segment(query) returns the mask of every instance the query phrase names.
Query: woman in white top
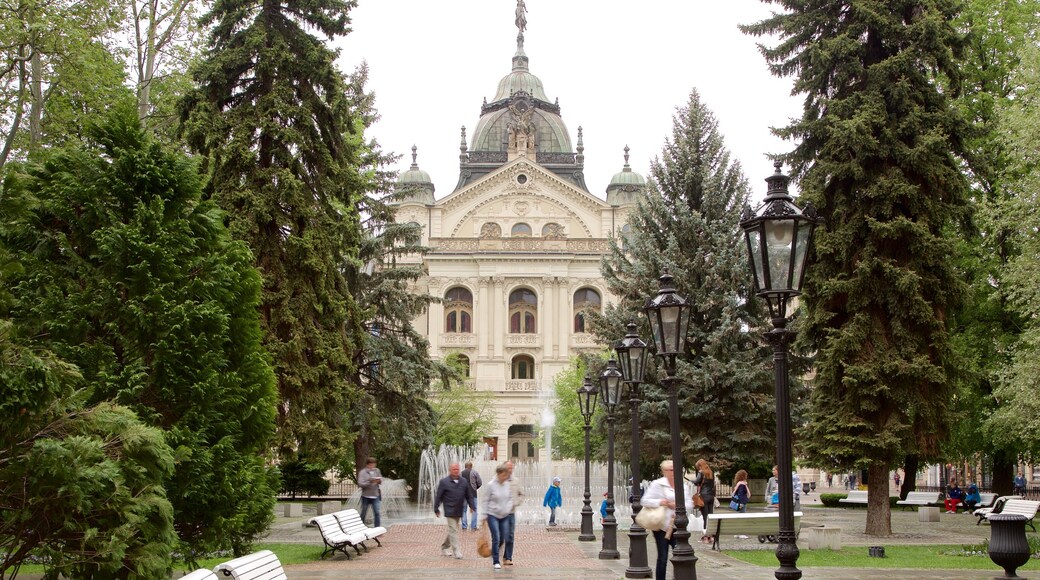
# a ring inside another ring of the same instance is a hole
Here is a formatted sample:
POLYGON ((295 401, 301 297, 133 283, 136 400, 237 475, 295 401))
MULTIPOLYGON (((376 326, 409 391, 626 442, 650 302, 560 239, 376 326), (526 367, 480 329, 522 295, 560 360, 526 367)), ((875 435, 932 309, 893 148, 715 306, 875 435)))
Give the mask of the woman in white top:
POLYGON ((494 569, 501 569, 499 551, 500 545, 504 543, 504 564, 512 565, 514 534, 512 513, 514 506, 512 492, 509 479, 510 471, 506 464, 502 464, 496 467, 496 478, 483 487, 480 513, 484 514, 491 533, 491 545, 494 569))
MULTIPOLYGON (((669 547, 674 548, 675 541, 671 534, 675 512, 675 499, 673 461, 665 460, 659 465, 664 476, 651 482, 646 493, 641 499, 641 505, 645 507, 655 507, 664 506, 668 509, 666 530, 653 531, 654 538, 657 546, 656 580, 664 580, 666 575, 669 547)), ((689 520, 696 519, 689 516, 693 511, 692 489, 689 483, 684 480, 684 502, 689 520)))

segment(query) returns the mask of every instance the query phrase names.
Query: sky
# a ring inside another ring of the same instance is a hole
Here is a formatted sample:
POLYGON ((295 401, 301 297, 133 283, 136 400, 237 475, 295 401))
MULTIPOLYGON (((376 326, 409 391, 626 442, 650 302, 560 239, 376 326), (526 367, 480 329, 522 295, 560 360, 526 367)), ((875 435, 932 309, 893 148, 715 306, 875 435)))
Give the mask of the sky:
MULTIPOLYGON (((704 104, 715 114, 728 149, 741 164, 752 186, 752 200, 765 196, 765 178, 774 171, 766 154, 791 151, 793 144, 770 135, 770 127, 783 126, 801 114, 802 97, 790 96, 792 79, 772 77, 755 44, 775 44, 775 39, 760 39, 742 34, 736 26, 767 18, 772 7, 757 0, 526 0, 528 12, 524 46, 531 73, 540 79, 550 102, 558 99, 563 119, 576 145, 578 126, 583 127, 586 183, 593 194, 602 199, 612 175, 623 168, 623 147, 630 146, 632 170, 647 176, 651 160, 659 155, 670 133, 676 108, 686 104, 691 90, 697 89, 704 104)), ((403 155, 396 168, 408 170, 413 143, 418 149, 418 165, 432 176, 438 200, 453 192, 458 179, 460 128, 466 125, 468 142, 472 137, 484 98, 493 99, 499 80, 511 71, 511 59, 516 50, 515 0, 361 0, 351 14, 353 32, 334 44, 341 52, 338 65, 350 72, 364 60, 369 65, 369 89, 376 94, 375 106, 381 118, 368 132, 385 150, 403 155)))

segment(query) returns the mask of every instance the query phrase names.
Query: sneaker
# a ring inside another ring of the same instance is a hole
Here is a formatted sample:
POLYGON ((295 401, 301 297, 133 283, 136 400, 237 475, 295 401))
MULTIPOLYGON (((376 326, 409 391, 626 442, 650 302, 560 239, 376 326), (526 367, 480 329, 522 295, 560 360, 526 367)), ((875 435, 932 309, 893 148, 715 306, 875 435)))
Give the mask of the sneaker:
POLYGON ((502 565, 498 563, 494 563, 493 566, 494 569, 501 569, 502 565))
POLYGON ((445 548, 443 549, 442 550, 442 554, 449 557, 453 555, 453 554, 450 548, 445 548))
POLYGON ((508 559, 504 559, 506 560, 503 560, 504 565, 508 566, 512 566, 513 564, 512 560, 508 559))
POLYGON ((549 522, 548 525, 554 527, 559 525, 555 522, 549 522))
POLYGON ((463 559, 463 556, 461 552, 458 552, 454 554, 454 558, 457 559, 463 559))

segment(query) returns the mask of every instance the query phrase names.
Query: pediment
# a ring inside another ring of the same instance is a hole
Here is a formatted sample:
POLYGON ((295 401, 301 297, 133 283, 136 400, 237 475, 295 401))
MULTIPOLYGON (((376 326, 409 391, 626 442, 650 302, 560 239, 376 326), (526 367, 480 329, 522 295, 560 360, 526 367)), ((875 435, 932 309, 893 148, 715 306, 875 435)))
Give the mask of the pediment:
POLYGON ((554 219, 568 222, 569 237, 599 237, 603 210, 612 207, 604 201, 591 195, 526 158, 519 158, 503 166, 494 172, 437 202, 436 207, 441 209, 442 231, 452 237, 473 237, 474 220, 495 218, 510 222, 530 216, 532 220, 543 222, 554 219))

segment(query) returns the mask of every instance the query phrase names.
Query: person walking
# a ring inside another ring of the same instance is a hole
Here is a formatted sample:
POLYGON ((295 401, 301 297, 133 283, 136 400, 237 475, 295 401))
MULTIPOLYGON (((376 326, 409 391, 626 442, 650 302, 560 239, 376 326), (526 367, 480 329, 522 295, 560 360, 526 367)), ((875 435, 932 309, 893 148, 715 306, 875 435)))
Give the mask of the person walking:
POLYGON ((556 508, 562 506, 562 496, 560 487, 561 483, 561 478, 556 476, 547 490, 543 500, 543 507, 548 507, 550 511, 548 526, 558 526, 555 520, 556 516, 556 508))
POLYGON ((768 479, 765 492, 766 508, 776 508, 779 502, 778 473, 778 468, 775 464, 772 468, 772 476, 768 479))
MULTIPOLYGON (((655 580, 665 580, 668 560, 668 549, 675 547, 675 541, 672 535, 675 513, 675 477, 672 460, 663 460, 660 465, 663 476, 651 482, 646 493, 641 499, 641 503, 644 508, 654 508, 663 506, 667 509, 666 526, 664 530, 654 530, 653 534, 657 549, 657 557, 655 573, 655 580)), ((684 503, 688 514, 693 512, 692 487, 680 477, 684 485, 684 503)), ((714 500, 712 495, 712 499, 705 499, 705 505, 714 500)))
MULTIPOLYGON (((481 476, 473 467, 473 461, 467 461, 465 465, 465 469, 460 473, 463 480, 468 482, 473 489, 475 497, 478 497, 478 491, 483 484, 481 476)), ((477 529, 478 514, 476 510, 469 510, 471 514, 469 521, 469 529, 473 530, 477 529)), ((467 514, 468 506, 464 505, 461 522, 461 526, 463 530, 467 529, 467 514)))
POLYGON ((1024 477, 1023 471, 1019 470, 1017 475, 1014 479, 1013 485, 1014 489, 1014 494, 1017 495, 1024 496, 1026 489, 1026 481, 1024 477))
POLYGON ((449 475, 439 481, 435 494, 433 509, 436 517, 440 517, 440 509, 443 503, 447 526, 447 535, 441 547, 443 554, 452 557, 462 560, 463 556, 458 537, 458 533, 464 505, 467 504, 476 511, 476 497, 471 486, 461 478, 460 467, 458 463, 452 463, 449 467, 449 475))
POLYGON ((509 479, 509 469, 503 464, 496 467, 496 476, 488 484, 480 502, 480 511, 483 515, 482 520, 486 522, 491 534, 491 544, 493 564, 493 569, 500 569, 503 563, 507 565, 512 565, 514 541, 513 528, 513 497, 509 479), (500 560, 500 549, 504 545, 504 552, 500 560))
POLYGON ((748 474, 746 470, 741 469, 735 474, 733 492, 730 504, 732 510, 736 503, 736 512, 746 513, 748 504, 751 496, 747 481, 748 474))
MULTIPOLYGON (((701 510, 703 521, 703 528, 706 532, 708 528, 707 524, 708 516, 713 513, 716 494, 715 480, 713 471, 706 460, 702 458, 695 463, 697 473, 692 483, 696 486, 704 504, 701 510)), ((706 543, 712 543, 712 536, 708 535, 703 535, 700 541, 706 543)))
POLYGON ((359 471, 357 480, 361 493, 361 506, 360 517, 363 523, 370 508, 373 512, 374 527, 381 527, 381 491, 380 487, 382 479, 381 472, 376 466, 376 458, 368 457, 366 461, 366 466, 359 471))
MULTIPOLYGON (((511 544, 513 543, 516 529, 516 511, 524 501, 525 497, 525 491, 518 478, 514 478, 514 463, 510 460, 503 463, 508 471, 508 478, 510 491, 512 499, 512 504, 509 516, 510 523, 509 532, 504 541, 511 544)), ((502 563, 507 566, 513 565, 512 558, 505 558, 502 563)))

